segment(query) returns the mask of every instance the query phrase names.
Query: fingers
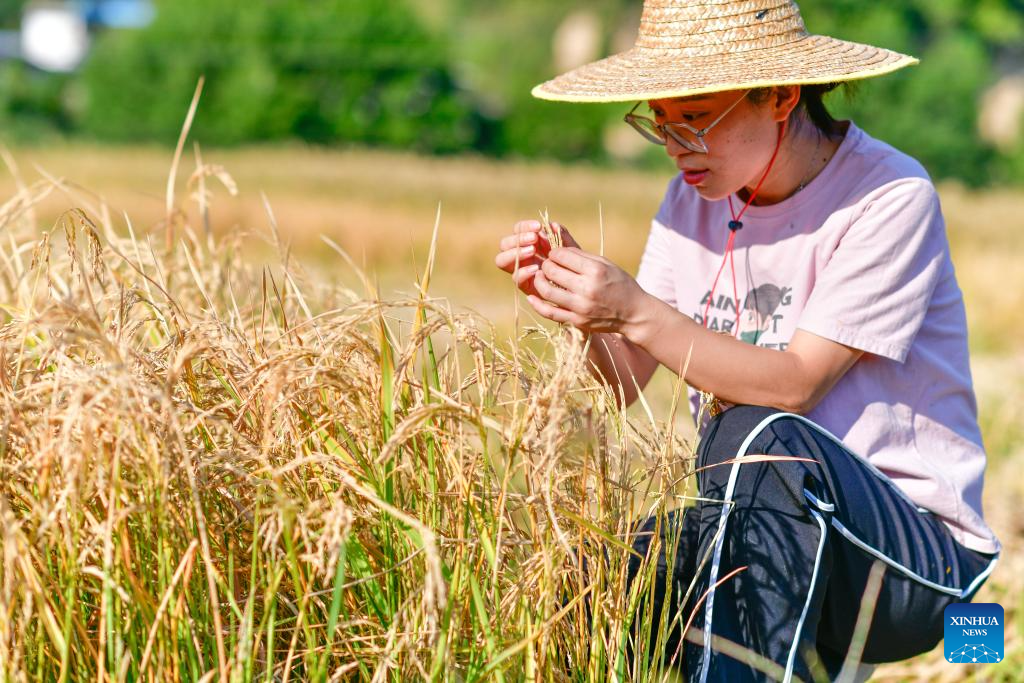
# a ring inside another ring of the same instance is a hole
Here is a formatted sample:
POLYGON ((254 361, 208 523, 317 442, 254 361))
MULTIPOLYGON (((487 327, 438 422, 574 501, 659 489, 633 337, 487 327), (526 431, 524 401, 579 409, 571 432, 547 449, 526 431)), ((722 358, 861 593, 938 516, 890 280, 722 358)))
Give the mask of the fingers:
POLYGON ((526 233, 533 233, 535 235, 541 231, 541 225, 540 221, 534 220, 529 220, 525 221, 520 221, 515 224, 514 228, 515 234, 526 233))
POLYGON ((565 309, 553 305, 536 295, 528 295, 527 300, 537 313, 543 317, 558 323, 567 323, 578 327, 583 325, 584 322, 581 317, 565 309))
POLYGON ((537 264, 531 264, 521 268, 513 273, 513 278, 517 287, 521 289, 527 289, 530 291, 534 291, 534 287, 528 287, 540 268, 537 264))
POLYGON ((602 261, 597 260, 600 258, 573 247, 564 247, 564 248, 552 250, 549 255, 550 260, 563 267, 577 273, 587 275, 591 275, 595 274, 602 261))
MULTIPOLYGON (((543 241, 544 246, 550 247, 547 237, 543 235, 540 221, 534 220, 516 222, 514 229, 515 235, 530 235, 532 240, 538 240, 543 241)), ((550 224, 553 229, 559 232, 564 246, 579 247, 579 245, 563 224, 553 221, 550 224)))
POLYGON ((547 280, 564 289, 579 294, 585 294, 590 293, 591 289, 586 278, 578 273, 564 267, 555 262, 551 259, 547 259, 540 265, 540 269, 547 280))
POLYGON ((495 258, 495 263, 498 268, 509 273, 513 273, 518 262, 520 270, 525 265, 529 265, 536 262, 535 256, 537 255, 540 225, 538 221, 522 221, 514 225, 515 233, 502 238, 499 243, 499 252, 495 258))
POLYGON ((523 231, 502 238, 499 244, 499 250, 506 251, 521 246, 532 245, 537 242, 538 234, 536 231, 523 231))
MULTIPOLYGON (((499 252, 495 258, 496 267, 511 274, 516 270, 517 262, 520 270, 529 265, 538 264, 552 252, 552 247, 547 238, 541 231, 540 221, 520 221, 514 225, 514 234, 503 237, 499 242, 499 252)), ((563 225, 553 222, 551 227, 560 231, 563 241, 567 248, 577 252, 585 258, 589 256, 582 251, 563 225)), ((577 272, 585 272, 572 266, 576 261, 568 260, 562 265, 577 272)))
POLYGON ((547 277, 543 268, 535 274, 533 281, 533 286, 539 296, 548 302, 554 304, 563 309, 578 310, 581 308, 581 298, 571 291, 563 288, 554 283, 547 277))
POLYGON ((532 245, 524 247, 515 247, 499 252, 495 258, 495 263, 498 268, 508 273, 514 273, 517 263, 521 271, 525 266, 538 264, 536 252, 536 247, 532 245))
POLYGON ((551 224, 554 229, 559 231, 564 247, 574 247, 579 248, 579 244, 577 242, 569 232, 567 228, 561 224, 553 221, 551 224))

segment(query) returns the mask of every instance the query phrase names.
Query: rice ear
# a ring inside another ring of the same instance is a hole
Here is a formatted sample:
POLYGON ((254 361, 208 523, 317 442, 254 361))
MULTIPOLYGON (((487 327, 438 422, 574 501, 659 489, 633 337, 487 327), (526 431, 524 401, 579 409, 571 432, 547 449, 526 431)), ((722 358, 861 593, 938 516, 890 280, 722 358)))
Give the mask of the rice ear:
POLYGON ((552 248, 560 248, 564 246, 560 228, 555 228, 550 221, 548 210, 546 209, 540 212, 542 233, 549 243, 552 248))

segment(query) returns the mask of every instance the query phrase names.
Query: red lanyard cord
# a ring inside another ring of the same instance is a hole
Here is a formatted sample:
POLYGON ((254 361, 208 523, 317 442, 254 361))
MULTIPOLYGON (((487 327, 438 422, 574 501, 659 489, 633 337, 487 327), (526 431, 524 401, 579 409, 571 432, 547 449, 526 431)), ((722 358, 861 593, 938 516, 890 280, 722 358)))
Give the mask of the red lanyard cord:
POLYGON ((757 196, 773 166, 778 156, 788 123, 784 121, 779 131, 776 147, 763 175, 744 206, 737 215, 735 211, 731 194, 728 198, 729 206, 732 219, 729 224, 730 233, 721 265, 715 278, 705 308, 703 319, 704 327, 708 328, 708 317, 720 277, 728 261, 731 271, 736 317, 736 322, 733 334, 734 337, 738 332, 740 321, 740 306, 734 262, 733 251, 736 234, 743 226, 741 219, 757 196))

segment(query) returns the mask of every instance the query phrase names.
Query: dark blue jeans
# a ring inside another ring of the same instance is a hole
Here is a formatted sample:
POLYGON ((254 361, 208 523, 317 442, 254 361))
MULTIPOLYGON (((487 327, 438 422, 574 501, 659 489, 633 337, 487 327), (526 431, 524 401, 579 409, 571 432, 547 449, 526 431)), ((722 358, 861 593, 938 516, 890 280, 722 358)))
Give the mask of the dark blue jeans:
MULTIPOLYGON (((932 649, 943 637, 943 611, 948 604, 969 601, 994 567, 996 558, 960 546, 940 519, 916 505, 882 473, 846 449, 836 438, 805 418, 761 407, 737 406, 712 419, 703 435, 697 457, 699 502, 661 526, 662 550, 657 561, 655 618, 667 607, 670 619, 681 613, 663 654, 666 660, 673 656, 689 681, 770 681, 762 671, 718 651, 711 642, 713 633, 775 662, 790 677, 813 680, 809 662, 817 657, 830 677, 836 676, 851 642, 869 572, 876 559, 884 563, 885 571, 862 657, 867 664, 898 661, 932 649), (749 454, 797 456, 814 461, 728 462, 749 454), (681 627, 697 607, 693 626, 704 632, 700 643, 681 642, 681 627), (678 536, 672 574, 668 576, 667 539, 678 536), (696 575, 696 584, 686 605, 679 604, 696 575), (710 588, 741 566, 746 568, 714 588, 710 588)), ((633 547, 642 555, 648 555, 654 519, 646 521, 633 547)), ((630 581, 639 568, 639 559, 630 562, 630 581)))

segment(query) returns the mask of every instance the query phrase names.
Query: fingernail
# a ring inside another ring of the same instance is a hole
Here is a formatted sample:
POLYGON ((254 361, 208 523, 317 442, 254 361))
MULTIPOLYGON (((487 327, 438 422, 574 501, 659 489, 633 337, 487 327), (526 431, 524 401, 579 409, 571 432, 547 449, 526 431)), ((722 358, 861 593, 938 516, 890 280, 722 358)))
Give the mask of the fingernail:
POLYGON ((520 240, 521 244, 529 244, 535 242, 537 238, 537 234, 534 232, 527 232, 522 234, 520 240))
POLYGON ((519 251, 522 256, 532 256, 535 252, 535 246, 526 246, 519 251))

